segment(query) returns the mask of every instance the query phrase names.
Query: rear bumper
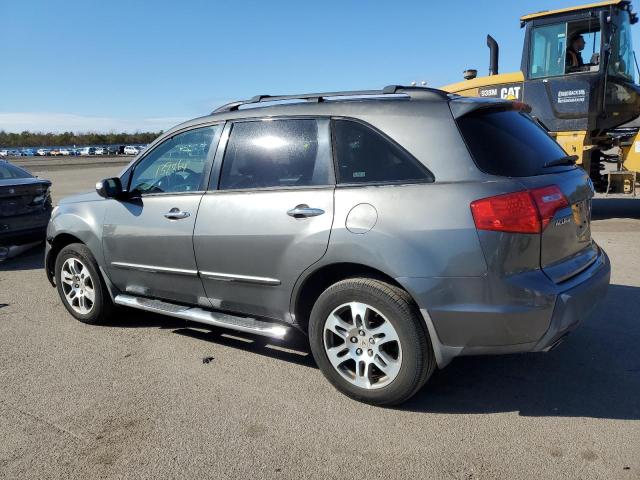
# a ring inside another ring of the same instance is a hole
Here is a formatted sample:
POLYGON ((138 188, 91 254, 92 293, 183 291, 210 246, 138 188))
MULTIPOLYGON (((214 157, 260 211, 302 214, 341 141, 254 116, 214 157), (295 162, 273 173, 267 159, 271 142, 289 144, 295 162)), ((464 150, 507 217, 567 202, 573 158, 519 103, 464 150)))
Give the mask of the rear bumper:
POLYGON ((407 289, 419 305, 429 331, 438 364, 441 368, 454 357, 462 355, 497 354, 543 351, 547 350, 586 319, 606 293, 610 277, 610 264, 606 253, 601 249, 598 258, 590 267, 576 276, 557 285, 539 270, 515 275, 509 278, 479 277, 438 278, 413 278, 403 277, 395 279, 407 289))
POLYGON ((559 293, 556 299, 553 312, 548 330, 531 351, 544 351, 555 345, 560 339, 580 325, 593 311, 599 302, 605 295, 609 286, 611 269, 609 258, 603 250, 593 266, 584 273, 586 277, 582 281, 559 293))
POLYGON ((4 217, 0 218, 0 246, 8 246, 21 245, 45 240, 46 234, 46 230, 51 214, 51 209, 49 208, 41 211, 12 217, 4 217))
POLYGON ((0 234, 0 246, 17 246, 45 240, 46 232, 46 223, 44 227, 32 228, 15 232, 11 232, 7 234, 0 234))

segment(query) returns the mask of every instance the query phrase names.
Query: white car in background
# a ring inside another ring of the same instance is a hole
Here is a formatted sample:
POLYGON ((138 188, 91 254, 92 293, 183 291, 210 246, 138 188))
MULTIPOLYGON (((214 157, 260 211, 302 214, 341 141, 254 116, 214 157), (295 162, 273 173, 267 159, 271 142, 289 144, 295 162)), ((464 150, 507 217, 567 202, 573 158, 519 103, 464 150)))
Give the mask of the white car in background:
POLYGON ((125 146, 124 150, 124 154, 127 155, 137 155, 139 154, 141 150, 137 147, 133 146, 125 146))
POLYGON ((105 153, 105 149, 102 147, 96 147, 95 150, 94 154, 97 155, 104 155, 105 153))
POLYGON ((47 149, 41 148, 36 151, 36 155, 41 156, 45 156, 49 154, 49 150, 47 149))
POLYGON ((69 150, 65 148, 58 149, 59 155, 65 156, 69 156, 70 155, 70 151, 69 150))
POLYGON ((0 157, 7 157, 8 155, 8 150, 4 149, 3 149, 1 150, 0 151, 0 157))

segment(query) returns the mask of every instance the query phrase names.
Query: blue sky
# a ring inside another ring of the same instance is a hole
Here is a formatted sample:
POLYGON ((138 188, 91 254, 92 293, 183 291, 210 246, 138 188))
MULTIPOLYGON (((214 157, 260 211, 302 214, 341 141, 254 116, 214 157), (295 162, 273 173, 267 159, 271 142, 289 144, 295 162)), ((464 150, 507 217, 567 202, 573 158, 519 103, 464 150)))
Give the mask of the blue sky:
MULTIPOLYGON (((485 75, 489 64, 485 35, 490 32, 501 44, 500 71, 519 70, 523 33, 518 24, 521 14, 584 3, 576 0, 416 1, 391 2, 339 1, 184 1, 0 0, 0 130, 21 131, 157 130, 206 113, 226 101, 262 94, 298 93, 308 91, 378 88, 388 84, 425 80, 432 87, 460 80, 464 68, 473 67, 485 75)), ((634 28, 634 45, 639 46, 640 26, 634 28)))

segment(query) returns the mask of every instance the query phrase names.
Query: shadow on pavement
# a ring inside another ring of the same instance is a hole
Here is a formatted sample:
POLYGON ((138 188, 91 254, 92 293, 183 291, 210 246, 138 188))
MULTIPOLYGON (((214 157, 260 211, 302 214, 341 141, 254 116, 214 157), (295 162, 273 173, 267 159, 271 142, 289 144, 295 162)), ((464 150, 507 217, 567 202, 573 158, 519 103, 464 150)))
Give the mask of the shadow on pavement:
POLYGON ((640 315, 640 288, 617 285, 611 285, 606 299, 589 320, 582 325, 557 348, 548 353, 486 357, 459 357, 443 370, 436 373, 423 389, 413 399, 399 408, 410 410, 439 413, 474 413, 481 414, 516 411, 523 416, 551 416, 623 419, 640 419, 640 315))
POLYGON ((612 218, 621 218, 640 219, 640 197, 636 198, 594 198, 592 202, 592 220, 600 220, 612 218))
POLYGON ((118 307, 113 314, 107 323, 100 325, 102 327, 133 328, 148 328, 171 329, 182 328, 186 326, 186 321, 173 317, 151 313, 149 312, 122 307, 118 307))
POLYGON ((317 368, 312 356, 306 337, 293 329, 289 334, 289 338, 285 341, 280 341, 259 336, 218 329, 207 331, 200 330, 200 326, 193 328, 187 328, 175 331, 174 333, 202 340, 264 356, 312 368, 317 368))
POLYGON ((255 335, 202 325, 171 317, 133 309, 118 308, 110 322, 100 327, 173 329, 176 334, 241 350, 305 366, 316 368, 306 337, 295 329, 291 330, 286 341, 277 340, 255 335))
MULTIPOLYGON (((443 370, 436 372, 424 388, 412 399, 398 408, 404 410, 422 412, 456 414, 516 412, 523 416, 585 417, 640 420, 640 319, 640 288, 620 285, 611 285, 606 299, 593 315, 558 347, 549 353, 497 356, 460 357, 443 370)), ((196 339, 316 369, 305 335, 294 330, 287 341, 277 341, 257 336, 191 324, 187 328, 182 321, 152 314, 133 312, 114 322, 112 326, 175 328, 174 333, 196 339)))

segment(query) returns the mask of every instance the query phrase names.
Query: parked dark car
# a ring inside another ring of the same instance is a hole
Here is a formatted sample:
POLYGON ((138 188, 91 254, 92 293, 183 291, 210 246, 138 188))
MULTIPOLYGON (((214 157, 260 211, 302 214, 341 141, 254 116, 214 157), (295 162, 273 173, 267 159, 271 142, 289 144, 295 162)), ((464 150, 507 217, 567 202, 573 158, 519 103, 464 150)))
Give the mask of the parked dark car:
POLYGON ((117 155, 119 152, 119 147, 117 146, 107 146, 109 147, 105 147, 106 154, 109 155, 117 155))
POLYGON ((52 207, 50 192, 51 182, 34 176, 26 170, 4 161, 0 161, 0 260, 5 258, 11 253, 11 247, 21 246, 45 240, 47 224, 51 215, 52 207))

